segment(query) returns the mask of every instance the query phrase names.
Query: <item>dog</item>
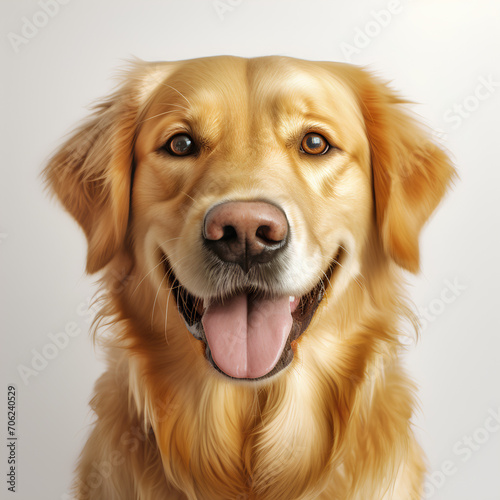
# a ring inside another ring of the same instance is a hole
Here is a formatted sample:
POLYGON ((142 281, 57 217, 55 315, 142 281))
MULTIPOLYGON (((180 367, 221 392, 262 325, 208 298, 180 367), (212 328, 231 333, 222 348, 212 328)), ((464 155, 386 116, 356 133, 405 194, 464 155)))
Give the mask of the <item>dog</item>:
POLYGON ((416 500, 422 496, 425 459, 411 429, 415 387, 401 366, 402 321, 416 322, 402 290, 403 271, 419 271, 419 232, 447 191, 456 173, 448 155, 406 109, 407 101, 365 69, 341 63, 317 62, 274 56, 249 59, 223 56, 172 62, 131 62, 115 92, 96 106, 93 114, 53 155, 43 173, 48 186, 79 224, 88 238, 87 273, 101 272, 102 293, 95 328, 109 355, 109 367, 97 383, 91 406, 97 417, 79 461, 74 487, 77 499, 139 500, 281 500, 304 499, 353 500, 416 500))

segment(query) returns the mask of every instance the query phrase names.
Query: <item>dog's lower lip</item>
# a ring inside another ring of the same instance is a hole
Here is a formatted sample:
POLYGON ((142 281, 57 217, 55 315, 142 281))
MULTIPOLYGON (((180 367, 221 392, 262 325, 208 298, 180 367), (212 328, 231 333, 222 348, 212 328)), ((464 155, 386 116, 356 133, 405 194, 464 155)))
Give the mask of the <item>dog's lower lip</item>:
MULTIPOLYGON (((265 379, 278 373, 290 363, 296 350, 297 341, 307 328, 324 296, 326 290, 330 283, 331 278, 341 256, 341 247, 324 276, 313 289, 301 297, 289 296, 293 324, 280 360, 272 370, 264 376, 257 378, 234 380, 248 380, 255 381, 265 379)), ((203 341, 207 359, 214 367, 218 371, 229 378, 234 378, 221 371, 213 360, 202 325, 202 318, 211 301, 192 296, 178 281, 170 265, 166 255, 162 253, 162 261, 166 275, 169 281, 178 309, 182 316, 190 333, 198 340, 203 341)), ((248 291, 250 295, 256 293, 248 291)))

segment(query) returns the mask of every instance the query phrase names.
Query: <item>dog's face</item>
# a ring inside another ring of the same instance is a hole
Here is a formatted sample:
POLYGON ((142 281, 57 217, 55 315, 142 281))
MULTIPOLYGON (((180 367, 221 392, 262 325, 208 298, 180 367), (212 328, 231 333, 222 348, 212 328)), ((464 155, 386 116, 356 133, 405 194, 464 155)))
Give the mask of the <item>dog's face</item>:
POLYGON ((137 242, 136 250, 160 284, 166 274, 190 331, 207 345, 207 359, 225 374, 237 378, 259 378, 278 372, 293 359, 292 343, 304 332, 328 285, 335 291, 358 273, 363 250, 373 221, 372 183, 368 144, 362 115, 352 93, 341 81, 324 71, 308 71, 313 64, 284 64, 272 60, 254 61, 219 59, 207 63, 185 62, 154 93, 138 134, 135 152, 137 162, 132 199, 133 231, 137 242))
POLYGON ((130 255, 142 279, 149 281, 154 289, 171 291, 190 333, 203 343, 207 361, 223 374, 234 379, 263 379, 277 374, 293 361, 296 344, 307 329, 325 295, 331 308, 348 287, 373 274, 373 269, 393 261, 412 272, 418 268, 418 233, 443 194, 452 170, 443 152, 432 144, 399 108, 400 102, 387 88, 362 71, 349 66, 269 57, 248 60, 229 56, 173 63, 139 64, 120 91, 102 106, 95 119, 66 144, 50 164, 46 174, 65 205, 85 229, 89 242, 88 271, 97 271, 122 252, 130 255))

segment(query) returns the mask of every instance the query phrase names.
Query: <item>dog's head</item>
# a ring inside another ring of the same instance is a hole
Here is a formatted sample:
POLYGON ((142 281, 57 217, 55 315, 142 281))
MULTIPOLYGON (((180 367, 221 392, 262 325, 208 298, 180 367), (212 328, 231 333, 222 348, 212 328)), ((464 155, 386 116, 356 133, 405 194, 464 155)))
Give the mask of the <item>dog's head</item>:
MULTIPOLYGON (((44 174, 51 187, 82 227, 88 239, 87 271, 92 273, 112 264, 119 255, 128 255, 136 273, 156 291, 156 299, 166 301, 170 290, 192 336, 204 343, 206 358, 218 371, 237 379, 262 379, 278 373, 291 362, 297 342, 308 326, 326 293, 333 306, 348 287, 392 262, 414 273, 419 267, 418 237, 422 227, 442 197, 454 172, 447 157, 402 108, 403 102, 388 87, 361 69, 343 64, 311 62, 281 57, 255 58, 219 57, 168 63, 136 63, 122 85, 53 157, 44 174)), ((140 307, 145 318, 150 317, 152 304, 140 307)))

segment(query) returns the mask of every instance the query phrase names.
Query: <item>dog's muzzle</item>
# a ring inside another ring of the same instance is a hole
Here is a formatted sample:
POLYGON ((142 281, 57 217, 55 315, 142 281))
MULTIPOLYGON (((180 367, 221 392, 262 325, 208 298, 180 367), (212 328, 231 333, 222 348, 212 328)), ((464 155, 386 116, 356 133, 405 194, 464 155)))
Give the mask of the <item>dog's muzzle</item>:
POLYGON ((206 257, 206 270, 217 291, 213 297, 202 299, 191 294, 177 281, 165 255, 165 267, 171 283, 178 307, 184 318, 189 331, 206 345, 206 357, 218 371, 231 378, 256 380, 270 377, 289 365, 294 356, 294 342, 305 331, 322 299, 329 279, 337 261, 336 257, 324 276, 310 292, 298 297, 281 292, 278 281, 285 271, 291 236, 289 223, 284 211, 273 203, 258 200, 254 201, 232 201, 215 205, 206 212, 201 231, 206 257))

